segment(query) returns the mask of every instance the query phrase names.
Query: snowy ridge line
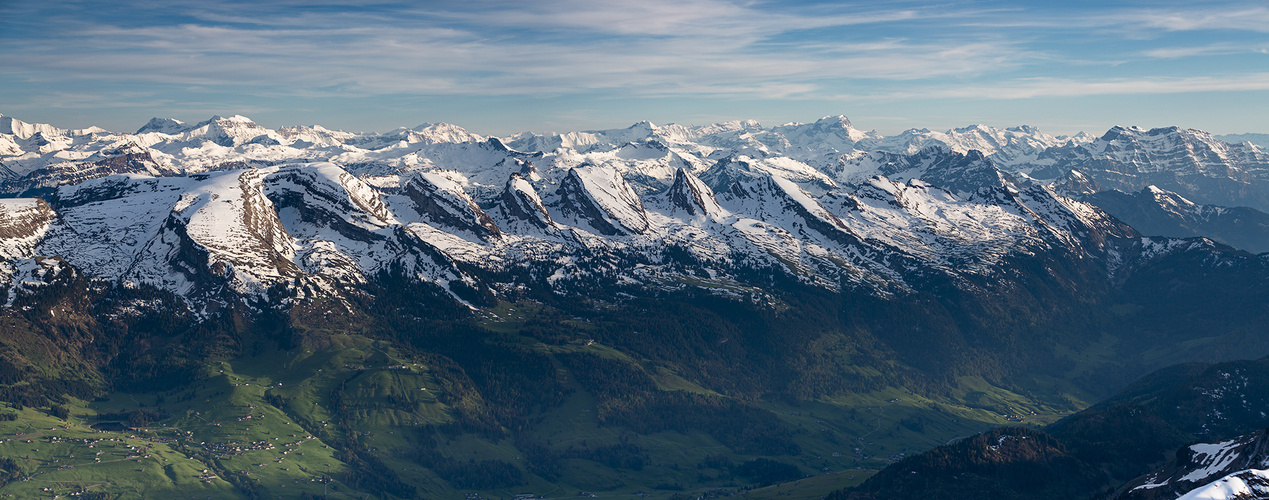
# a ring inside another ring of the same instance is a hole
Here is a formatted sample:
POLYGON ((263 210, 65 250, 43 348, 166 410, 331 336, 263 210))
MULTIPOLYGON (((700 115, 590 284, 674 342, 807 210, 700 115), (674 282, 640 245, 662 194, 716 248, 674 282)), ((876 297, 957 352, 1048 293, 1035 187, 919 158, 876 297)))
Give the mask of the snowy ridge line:
MULTIPOLYGON (((41 129, 25 138, 0 134, 23 151, 0 159, 14 174, 0 183, 2 188, 46 197, 55 216, 39 236, 0 236, 0 248, 16 248, 13 258, 55 254, 97 279, 150 284, 199 302, 219 294, 258 295, 280 286, 297 296, 335 292, 342 285, 358 286, 391 269, 448 290, 452 282, 495 289, 545 285, 562 294, 600 286, 666 287, 702 276, 735 281, 757 269, 779 269, 815 286, 860 288, 883 294, 904 290, 932 274, 991 276, 1008 256, 1060 251, 1089 257, 1111 273, 1137 260, 1195 247, 1173 241, 1144 239, 1094 206, 1068 198, 1065 191, 993 160, 1011 146, 1087 149, 1158 132, 1129 129, 1102 138, 1056 139, 1027 127, 1003 131, 978 126, 942 134, 909 130, 903 152, 860 151, 886 142, 879 135, 857 131, 842 117, 765 129, 753 121, 701 127, 657 126, 645 121, 625 129, 503 138, 480 137, 448 124, 428 125, 380 134, 354 134, 307 126, 270 131, 239 115, 190 124, 154 119, 135 134, 41 129), (514 283, 479 283, 462 268, 515 274, 514 283), (29 139, 61 133, 56 151, 27 151, 29 139), (985 148, 958 151, 971 142, 985 148)), ((1231 149, 1219 158, 1238 158, 1231 149)))
MULTIPOLYGON (((0 190, 12 193, 36 187, 48 187, 121 172, 96 163, 123 155, 135 171, 142 164, 153 175, 185 174, 254 165, 263 166, 291 162, 331 161, 358 175, 445 168, 465 173, 475 185, 495 195, 515 164, 533 157, 558 182, 567 168, 589 163, 616 169, 642 194, 669 186, 678 167, 699 175, 726 157, 745 164, 751 172, 773 173, 803 185, 816 196, 823 193, 811 186, 861 182, 876 168, 861 167, 860 162, 874 166, 907 156, 929 156, 930 149, 966 154, 976 150, 1006 171, 1051 181, 1092 165, 1107 172, 1132 173, 1129 179, 1114 180, 1098 172, 1088 172, 1103 188, 1134 186, 1133 191, 1152 184, 1189 196, 1176 188, 1194 184, 1192 178, 1218 179, 1233 170, 1236 183, 1264 180, 1269 156, 1252 143, 1228 144, 1205 132, 1175 127, 1149 130, 1116 127, 1102 136, 1053 137, 1029 126, 1000 129, 978 125, 941 132, 915 128, 891 137, 856 129, 844 116, 826 117, 812 124, 789 124, 766 128, 753 121, 690 127, 640 122, 628 128, 543 135, 524 133, 500 139, 476 135, 452 124, 428 124, 381 133, 348 133, 310 125, 269 130, 242 116, 214 117, 194 125, 157 117, 133 134, 109 132, 101 129, 67 130, 0 117, 0 163, 7 178, 0 190), (491 171, 488 167, 509 156, 517 159, 491 171)), ((706 179, 716 191, 722 187, 706 179)), ((480 201, 487 197, 472 193, 480 201)))
MULTIPOLYGON (((1262 430, 1219 442, 1192 444, 1181 449, 1174 461, 1125 485, 1113 498, 1120 500, 1155 498, 1171 498, 1232 500, 1238 498, 1264 498, 1269 492, 1269 448, 1269 430, 1262 430)), ((1229 396, 1237 396, 1239 390, 1246 389, 1235 372, 1225 379, 1229 383, 1224 389, 1235 391, 1229 396)))
POLYGON ((1178 500, 1237 500, 1261 498, 1269 498, 1269 470, 1263 469, 1250 469, 1230 474, 1220 479, 1195 489, 1178 498, 1178 500))
MULTIPOLYGON (((461 269, 465 266, 503 272, 515 267, 535 269, 524 283, 501 283, 497 286, 532 286, 540 278, 564 294, 583 281, 658 288, 698 273, 735 282, 745 269, 780 268, 802 280, 824 287, 861 287, 882 293, 907 288, 913 272, 990 273, 994 262, 1011 251, 1035 251, 1065 244, 1079 250, 1080 235, 1104 229, 1079 225, 1085 218, 1058 219, 1034 199, 1008 207, 964 200, 917 179, 901 184, 879 177, 855 194, 840 188, 817 200, 794 182, 772 175, 736 184, 720 198, 687 171, 678 169, 679 200, 670 189, 644 202, 616 171, 600 167, 572 168, 551 202, 535 196, 538 188, 518 171, 510 173, 503 195, 483 209, 464 191, 465 177, 452 171, 418 172, 396 195, 367 183, 332 163, 312 163, 159 178, 133 174, 107 177, 59 189, 50 210, 58 215, 23 255, 57 255, 98 279, 153 285, 199 303, 228 290, 241 296, 258 295, 281 285, 298 297, 335 292, 339 286, 364 284, 381 272, 396 269, 446 290, 455 282, 479 285, 461 269), (616 231, 597 233, 604 222, 616 231)), ((1037 187, 1049 205, 1066 207, 1070 202, 1037 187)), ((42 202, 29 199, 8 204, 33 208, 42 202)), ((3 241, 15 249, 25 240, 15 235, 3 241)), ((545 177, 535 184, 551 188, 545 177)))

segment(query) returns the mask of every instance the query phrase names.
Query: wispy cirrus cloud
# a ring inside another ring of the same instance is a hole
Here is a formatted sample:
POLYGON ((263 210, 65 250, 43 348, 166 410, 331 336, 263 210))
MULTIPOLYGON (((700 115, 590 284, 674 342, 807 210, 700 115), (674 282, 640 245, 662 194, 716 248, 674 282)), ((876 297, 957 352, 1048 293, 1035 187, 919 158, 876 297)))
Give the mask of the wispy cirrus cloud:
POLYGON ((125 102, 145 101, 134 93, 150 95, 155 106, 220 98, 246 109, 278 109, 298 100, 316 110, 328 103, 414 97, 435 106, 458 100, 504 107, 508 99, 590 100, 585 109, 601 108, 623 99, 656 102, 710 98, 720 103, 820 102, 829 105, 938 99, 1014 101, 1039 97, 1216 92, 1262 92, 1269 27, 1269 5, 1242 0, 1197 4, 1159 0, 1113 4, 1020 4, 998 0, 962 2, 848 2, 725 0, 653 0, 623 4, 575 0, 541 1, 476 0, 467 2, 321 1, 64 0, 60 6, 36 2, 0 3, 0 107, 90 105, 88 95, 125 102))
POLYGON ((844 99, 872 98, 889 100, 955 98, 1011 100, 1045 97, 1073 97, 1127 95, 1176 94, 1207 92, 1228 92, 1269 91, 1269 71, 1242 75, 1219 77, 1199 77, 1095 79, 1032 78, 982 85, 967 85, 934 90, 887 92, 863 95, 838 95, 844 99))
POLYGON ((1246 44, 1216 43, 1203 45, 1187 46, 1161 47, 1144 51, 1143 55, 1150 58, 1165 59, 1176 59, 1192 57, 1199 57, 1253 53, 1263 54, 1269 51, 1269 43, 1258 44, 1254 43, 1246 44))
POLYGON ((1040 30, 1052 34, 1062 34, 1126 40, 1158 39, 1169 34, 1203 31, 1210 32, 1224 32, 1213 35, 1218 38, 1240 32, 1251 33, 1269 33, 1269 8, 1258 2, 1151 2, 1140 5, 1129 3, 1106 4, 1102 9, 1064 8, 1058 2, 1046 8, 1033 10, 1019 10, 978 17, 965 21, 963 25, 987 29, 1014 30, 1040 30))
POLYGON ((1148 10, 1136 15, 1125 15, 1125 19, 1134 20, 1148 27, 1174 31, 1213 30, 1237 30, 1269 33, 1269 7, 1263 6, 1230 9, 1212 8, 1201 3, 1193 3, 1187 8, 1172 10, 1148 10))
POLYGON ((773 97, 812 91, 824 81, 847 79, 916 79, 978 73, 984 68, 1015 64, 1026 54, 1008 42, 971 40, 937 43, 900 38, 827 44, 815 39, 796 40, 775 46, 757 46, 770 37, 797 30, 906 20, 918 15, 909 10, 820 17, 783 13, 771 15, 724 1, 651 2, 634 7, 598 6, 585 2, 519 10, 407 12, 404 19, 432 18, 447 21, 415 26, 369 13, 304 14, 298 17, 252 24, 141 26, 84 25, 62 35, 92 48, 68 54, 57 46, 18 42, 24 50, 0 56, 0 61, 34 70, 29 79, 74 77, 96 80, 136 80, 185 85, 277 85, 342 89, 353 93, 564 93, 577 90, 620 89, 636 94, 661 95, 680 93, 730 94, 751 93, 773 97), (505 32, 517 27, 548 33, 529 36, 505 32))

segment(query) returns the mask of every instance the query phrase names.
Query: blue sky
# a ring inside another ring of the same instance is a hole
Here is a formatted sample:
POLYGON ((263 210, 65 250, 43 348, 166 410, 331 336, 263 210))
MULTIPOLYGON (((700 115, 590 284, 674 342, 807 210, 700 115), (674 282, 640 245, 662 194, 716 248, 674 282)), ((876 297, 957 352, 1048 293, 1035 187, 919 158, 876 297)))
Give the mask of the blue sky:
POLYGON ((196 122, 214 114, 244 114, 267 126, 318 124, 337 129, 377 131, 427 122, 451 122, 483 135, 624 127, 644 118, 655 123, 705 124, 732 119, 756 119, 768 126, 844 113, 859 128, 891 133, 914 127, 944 129, 978 123, 999 126, 1030 124, 1052 133, 1103 132, 1112 125, 1185 126, 1220 133, 1269 132, 1269 3, 1258 1, 1173 2, 1168 0, 1106 2, 904 1, 827 2, 813 1, 642 0, 638 2, 562 1, 452 1, 396 2, 118 0, 44 1, 0 0, 0 114, 72 128, 94 125, 131 132, 155 115, 196 122))

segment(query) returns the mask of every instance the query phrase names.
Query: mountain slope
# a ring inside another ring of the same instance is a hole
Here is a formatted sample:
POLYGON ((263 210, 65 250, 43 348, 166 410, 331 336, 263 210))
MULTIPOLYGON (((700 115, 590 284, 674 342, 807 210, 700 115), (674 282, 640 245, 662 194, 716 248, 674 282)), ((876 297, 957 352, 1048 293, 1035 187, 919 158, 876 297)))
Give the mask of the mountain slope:
MULTIPOLYGON (((48 425, 57 443, 0 442, 5 452, 40 457, 18 467, 60 482, 72 473, 47 465, 86 453, 60 444, 103 423, 113 439, 142 434, 162 458, 196 462, 215 477, 199 483, 247 497, 315 493, 328 480, 348 496, 441 496, 522 488, 527 491, 704 492, 827 470, 874 469, 950 440, 1009 422, 1051 422, 1163 365, 1269 354, 1260 328, 1269 318, 1269 261, 1201 238, 1146 237, 1101 209, 992 158, 1011 148, 1078 148, 1087 142, 1041 138, 1038 131, 977 128, 926 141, 914 152, 858 150, 881 136, 856 130, 842 117, 765 129, 751 121, 692 128, 643 122, 625 129, 490 139, 444 123, 366 135, 303 127, 269 130, 243 117, 215 118, 193 125, 158 119, 132 135, 12 126, 8 182, 0 227, 6 306, 0 309, 0 406, 48 425), (271 449, 220 451, 286 437, 271 449), (962 148, 996 143, 995 153, 962 148)), ((1089 485, 1128 475, 1199 432, 1165 407, 1152 408, 1140 433, 1102 424, 1099 431, 1141 445, 1099 463, 1121 468, 1091 475, 1089 485)), ((1087 444, 1055 430, 1006 460, 982 460, 981 471, 1081 470, 1090 462, 1087 444)), ((116 474, 122 482, 177 492, 191 487, 156 460, 116 474)), ((1170 401, 1190 412, 1205 405, 1242 418, 1238 408, 1178 396, 1170 401)), ((1100 415, 1133 422, 1132 407, 1121 405, 1100 415)), ((980 439, 954 453, 979 453, 993 442, 980 439)), ((1239 426, 1210 418, 1207 429, 1233 432, 1239 426)))
POLYGON ((1153 472, 1128 483, 1115 498, 1126 499, 1227 498, 1237 498, 1238 490, 1244 490, 1247 497, 1265 493, 1266 480, 1260 470, 1269 466, 1269 443, 1264 430, 1216 443, 1191 444, 1180 448, 1175 459, 1153 472))
POLYGON ((1118 191, 1104 191, 1084 196, 1082 199, 1096 205, 1144 234, 1171 237, 1206 237, 1254 253, 1269 252, 1269 214, 1247 207, 1225 207, 1196 204, 1175 193, 1168 192, 1152 185, 1136 193, 1125 193, 1118 191))
POLYGON ((1147 499, 1203 498, 1201 490, 1216 493, 1247 478, 1243 485, 1258 485, 1254 470, 1266 466, 1265 428, 1269 420, 1264 414, 1266 387, 1269 382, 1269 357, 1253 361, 1176 365, 1146 376, 1110 398, 1037 431, 1024 428, 1002 428, 931 450, 888 467, 859 487, 834 493, 833 498, 963 498, 971 491, 992 491, 1004 498, 1098 498, 1147 499))

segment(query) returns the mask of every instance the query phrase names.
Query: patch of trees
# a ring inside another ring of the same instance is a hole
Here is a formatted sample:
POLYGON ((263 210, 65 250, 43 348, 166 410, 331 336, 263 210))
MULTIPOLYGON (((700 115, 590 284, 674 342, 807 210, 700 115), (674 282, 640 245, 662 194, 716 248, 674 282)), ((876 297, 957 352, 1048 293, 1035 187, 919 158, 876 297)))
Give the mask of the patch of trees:
POLYGON ((1086 498, 1092 492, 1097 492, 1105 480, 1101 471, 1071 456, 1057 439, 1043 432, 1022 427, 1004 427, 984 433, 907 458, 884 469, 854 489, 839 491, 829 495, 830 500, 870 500, 920 498, 939 499, 976 498, 989 491, 994 499, 1059 499, 1086 498))
POLYGON ((115 421, 120 421, 124 422, 131 427, 143 427, 171 417, 170 413, 162 409, 148 409, 142 408, 126 412, 102 413, 97 414, 97 420, 102 422, 115 421))
MULTIPOLYGON (((302 419, 294 419, 301 427, 311 432, 330 444, 336 450, 335 458, 344 462, 347 466, 337 479, 352 488, 370 493, 382 497, 389 495, 405 498, 417 498, 417 488, 403 481, 397 473, 377 456, 371 453, 360 441, 356 430, 350 425, 352 414, 356 409, 347 398, 348 385, 365 374, 365 370, 358 370, 350 375, 331 390, 328 397, 332 419, 338 429, 342 430, 342 435, 337 435, 323 427, 315 426, 313 422, 302 419)), ((271 404, 285 410, 290 402, 281 396, 270 393, 267 397, 271 404)))
POLYGON ((549 481, 555 481, 561 477, 564 463, 560 455, 541 442, 531 439, 526 434, 516 434, 514 443, 516 448, 521 451, 525 459, 524 463, 527 471, 549 481))
POLYGON ((443 385, 441 393, 448 393, 446 404, 457 403, 467 406, 459 411, 466 424, 482 426, 487 433, 500 426, 515 432, 523 431, 528 424, 527 415, 536 410, 544 410, 561 405, 568 393, 550 357, 544 353, 525 346, 515 338, 507 339, 487 330, 460 323, 439 324, 422 323, 394 333, 416 357, 424 358, 443 385))
POLYGON ((142 341, 138 345, 142 350, 121 352, 104 370, 115 382, 115 387, 119 390, 131 392, 156 392, 182 388, 200 381, 203 377, 202 362, 191 357, 184 347, 176 345, 153 346, 142 341))
POLYGON ((0 487, 23 476, 23 470, 17 461, 9 457, 0 457, 0 487))
POLYGON ((523 474, 520 469, 509 463, 501 460, 489 459, 477 461, 472 458, 466 461, 452 460, 445 460, 425 465, 452 486, 461 489, 493 489, 517 486, 524 483, 523 474))
POLYGON ((643 434, 672 430, 683 433, 703 431, 738 453, 769 455, 799 454, 801 447, 792 441, 793 430, 771 412, 732 398, 681 391, 661 391, 645 372, 628 362, 587 353, 570 353, 556 356, 597 399, 597 416, 601 424, 618 425, 643 434))
POLYGON ((712 455, 707 455, 697 467, 698 469, 703 468, 709 468, 723 470, 730 470, 734 465, 733 461, 726 455, 722 454, 716 454, 712 455))
POLYGON ((26 383, 0 387, 0 401, 8 402, 19 408, 27 406, 37 407, 48 406, 53 400, 61 400, 63 395, 67 395, 82 399, 90 399, 98 391, 89 382, 77 379, 59 379, 35 378, 26 383))
MULTIPOLYGON (((691 288, 678 292, 665 292, 599 306, 581 299, 557 304, 570 317, 579 317, 593 326, 584 335, 637 358, 668 366, 686 378, 720 394, 749 399, 780 399, 794 402, 834 394, 867 391, 886 385, 907 385, 925 375, 895 360, 897 353, 872 330, 893 325, 873 325, 863 320, 880 315, 873 300, 858 297, 868 293, 847 291, 840 294, 781 278, 779 272, 760 280, 775 282, 753 297, 742 299, 722 297, 691 288)), ((580 332, 551 336, 554 331, 533 329, 527 333, 548 343, 580 336, 580 332)))
POLYGON ((755 458, 734 467, 731 472, 735 475, 740 476, 761 487, 783 482, 799 479, 806 476, 797 466, 786 463, 764 458, 755 458))
POLYGON ((439 402, 449 406, 457 422, 449 431, 455 433, 470 432, 494 439, 502 437, 505 433, 473 381, 459 365, 449 358, 434 354, 427 354, 419 356, 428 366, 435 381, 441 386, 436 396, 439 402))
POLYGON ((505 461, 493 459, 476 460, 470 459, 463 461, 444 456, 436 448, 436 443, 433 435, 424 431, 416 444, 412 457, 415 462, 431 470, 456 489, 493 489, 517 486, 524 483, 523 473, 520 469, 505 461))
POLYGON ((24 367, 17 366, 8 359, 8 355, 19 355, 10 347, 5 349, 4 355, 0 355, 0 384, 8 385, 17 383, 25 380, 29 378, 28 370, 24 367))
POLYGON ((340 474, 339 481, 351 487, 378 496, 391 495, 403 498, 414 498, 418 496, 417 488, 401 480, 398 474, 385 464, 376 456, 356 446, 338 447, 336 458, 344 462, 347 466, 344 472, 340 474))
POLYGON ((649 458, 644 449, 637 445, 629 442, 629 436, 623 435, 620 439, 620 443, 612 445, 593 448, 576 448, 571 446, 562 453, 565 458, 575 458, 588 460, 600 463, 614 469, 625 469, 639 471, 643 469, 649 458))

